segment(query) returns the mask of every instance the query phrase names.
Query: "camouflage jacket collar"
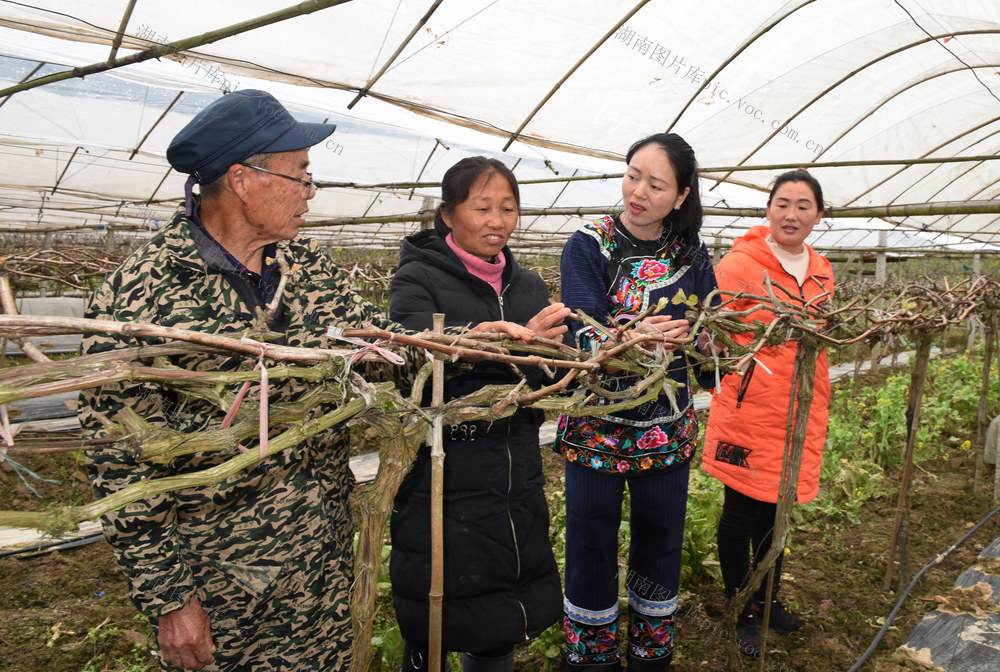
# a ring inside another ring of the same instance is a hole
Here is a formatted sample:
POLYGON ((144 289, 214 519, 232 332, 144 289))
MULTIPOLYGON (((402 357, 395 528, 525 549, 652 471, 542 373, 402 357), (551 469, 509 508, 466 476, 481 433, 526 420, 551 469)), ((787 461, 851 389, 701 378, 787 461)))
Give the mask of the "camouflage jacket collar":
MULTIPOLYGON (((174 263, 204 272, 219 272, 221 269, 211 265, 205 261, 199 253, 198 246, 192 233, 193 224, 189 222, 183 210, 178 210, 162 233, 167 263, 174 263)), ((296 240, 284 240, 278 242, 275 257, 280 265, 286 260, 296 259, 300 253, 305 251, 306 246, 296 240)), ((293 282, 298 266, 293 264, 286 270, 289 274, 288 282, 293 282)))

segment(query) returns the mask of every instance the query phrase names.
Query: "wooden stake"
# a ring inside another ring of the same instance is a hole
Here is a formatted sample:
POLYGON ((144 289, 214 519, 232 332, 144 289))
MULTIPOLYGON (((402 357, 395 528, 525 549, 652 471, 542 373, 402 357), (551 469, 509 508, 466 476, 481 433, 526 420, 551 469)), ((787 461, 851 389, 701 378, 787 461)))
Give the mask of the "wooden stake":
POLYGON ((921 331, 917 333, 918 344, 911 376, 908 405, 906 413, 907 423, 907 442, 904 469, 889 553, 887 570, 883 588, 887 591, 891 588, 897 545, 900 549, 900 585, 905 585, 909 578, 909 572, 906 552, 907 548, 909 505, 909 490, 912 477, 913 457, 919 420, 919 416, 931 346, 932 332, 921 331))
MULTIPOLYGON (((787 436, 774 525, 771 537, 771 546, 752 573, 744 588, 728 601, 724 618, 726 638, 731 642, 736 643, 736 619, 766 576, 771 573, 779 554, 784 552, 791 509, 796 499, 798 481, 807 433, 807 426, 814 390, 816 360, 823 347, 807 336, 800 343, 796 356, 792 389, 796 391, 789 399, 789 432, 787 436)), ((726 650, 727 668, 731 672, 741 670, 741 655, 735 646, 728 646, 726 650)), ((764 628, 762 633, 766 639, 770 600, 765 600, 764 628)), ((768 582, 768 592, 773 587, 773 581, 768 582)), ((762 653, 760 660, 762 667, 764 657, 762 653)))
POLYGON ((882 341, 878 341, 871 347, 870 354, 870 374, 874 376, 879 374, 882 352, 882 341))
POLYGON ((987 422, 987 408, 994 342, 995 334, 991 326, 984 319, 983 323, 984 341, 984 353, 983 357, 981 395, 977 416, 977 439, 974 445, 975 459, 973 491, 975 496, 982 495, 982 487, 981 480, 984 468, 984 453, 987 422))

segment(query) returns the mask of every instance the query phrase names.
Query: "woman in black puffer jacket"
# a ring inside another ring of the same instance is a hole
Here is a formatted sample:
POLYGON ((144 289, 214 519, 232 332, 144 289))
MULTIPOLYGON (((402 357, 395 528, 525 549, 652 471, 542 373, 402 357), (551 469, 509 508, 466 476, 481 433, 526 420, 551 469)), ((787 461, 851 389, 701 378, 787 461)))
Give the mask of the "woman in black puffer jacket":
MULTIPOLYGON (((513 645, 537 636, 561 616, 561 584, 548 537, 548 516, 538 439, 541 411, 520 408, 514 415, 491 423, 479 421, 444 426, 444 562, 443 651, 463 651, 463 672, 505 672, 513 669, 513 645)), ((561 304, 549 304, 546 286, 538 275, 517 265, 505 244, 518 221, 519 193, 515 177, 499 160, 471 156, 446 171, 434 230, 424 230, 403 240, 398 271, 391 285, 390 317, 411 330, 431 329, 433 312, 445 313, 447 326, 504 320, 525 325, 541 337, 560 339, 569 311, 561 304)), ((392 547, 390 566, 395 611, 405 643, 402 672, 425 670, 428 635, 428 595, 430 584, 430 456, 424 444, 397 494, 391 521, 392 547)), ((518 376, 508 365, 480 362, 445 381, 445 399, 455 398, 489 385, 518 383, 518 376)), ((524 371, 535 388, 543 380, 539 371, 524 371)))

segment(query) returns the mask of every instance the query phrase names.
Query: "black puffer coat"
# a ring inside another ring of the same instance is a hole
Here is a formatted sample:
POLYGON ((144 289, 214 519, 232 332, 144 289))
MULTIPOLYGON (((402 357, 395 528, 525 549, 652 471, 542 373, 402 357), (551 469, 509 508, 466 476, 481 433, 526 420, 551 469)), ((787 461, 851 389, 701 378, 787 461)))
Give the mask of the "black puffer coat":
MULTIPOLYGON (((452 651, 489 652, 536 636, 561 616, 561 586, 548 535, 548 516, 538 439, 541 411, 521 409, 514 416, 492 423, 470 422, 444 427, 444 567, 443 648, 452 651)), ((391 285, 390 317, 411 329, 430 329, 433 312, 445 312, 447 326, 503 319, 524 324, 547 304, 547 290, 540 276, 517 265, 506 247, 502 297, 488 283, 469 273, 444 240, 432 231, 422 231, 403 240, 398 271, 391 285)), ((421 648, 426 647, 430 577, 430 456, 425 444, 397 493, 391 521, 392 547, 390 569, 396 615, 404 638, 421 648)), ((445 398, 453 398, 491 384, 511 384, 519 380, 508 366, 480 362, 471 370, 446 381, 445 398)))

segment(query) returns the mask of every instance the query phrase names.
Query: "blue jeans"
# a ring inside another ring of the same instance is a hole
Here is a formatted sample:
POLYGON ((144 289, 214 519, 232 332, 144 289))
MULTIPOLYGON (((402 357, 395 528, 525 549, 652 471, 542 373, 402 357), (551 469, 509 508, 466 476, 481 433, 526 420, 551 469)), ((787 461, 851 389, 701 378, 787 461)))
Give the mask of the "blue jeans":
POLYGON ((578 664, 603 664, 618 661, 618 532, 621 520, 624 490, 627 484, 630 491, 630 521, 631 539, 626 580, 630 609, 630 657, 663 658, 671 655, 674 614, 677 606, 689 472, 688 464, 667 473, 633 478, 618 478, 567 462, 565 469, 566 517, 565 590, 564 602, 567 636, 567 661, 578 664))

